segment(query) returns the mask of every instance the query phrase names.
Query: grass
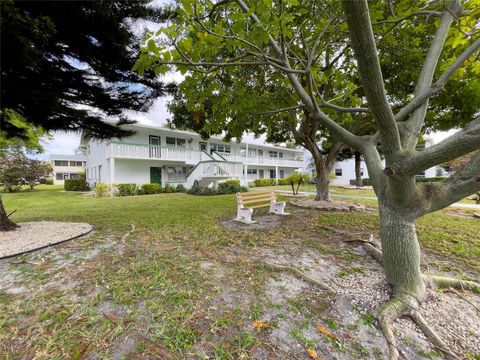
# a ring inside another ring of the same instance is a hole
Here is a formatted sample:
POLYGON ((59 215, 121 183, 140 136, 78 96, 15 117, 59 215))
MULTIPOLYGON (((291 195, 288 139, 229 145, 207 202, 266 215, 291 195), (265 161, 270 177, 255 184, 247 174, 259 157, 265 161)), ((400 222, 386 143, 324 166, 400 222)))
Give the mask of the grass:
MULTIPOLYGON (((337 279, 367 272, 361 265, 362 257, 348 247, 338 247, 330 238, 338 236, 327 229, 333 227, 362 238, 378 231, 378 215, 374 212, 352 214, 348 213, 303 212, 291 206, 287 211, 292 213, 281 226, 255 231, 228 228, 221 225, 221 221, 234 218, 236 208, 235 195, 205 196, 170 194, 97 199, 82 193, 66 192, 55 186, 39 186, 35 190, 2 195, 7 211, 17 210, 11 217, 16 222, 44 220, 90 222, 96 231, 87 237, 36 253, 22 255, 2 264, 2 277, 12 277, 11 284, 17 291, 0 290, 0 351, 6 359, 25 358, 48 359, 96 357, 109 359, 113 357, 133 359, 148 358, 182 359, 188 356, 203 359, 251 358, 254 350, 263 346, 265 351, 281 351, 282 344, 266 344, 270 331, 293 321, 293 328, 285 332, 285 336, 304 347, 335 349, 341 344, 329 343, 327 337, 313 337, 311 329, 324 316, 327 325, 333 330, 350 328, 335 316, 324 314, 330 305, 321 296, 316 303, 308 292, 299 294, 282 303, 273 303, 266 290, 270 280, 280 278, 279 274, 252 260, 261 249, 287 248, 290 253, 300 255, 309 251, 321 256, 334 257, 340 264, 337 279), (254 320, 270 320, 271 327, 257 332, 251 327, 254 320), (123 236, 132 229, 132 223, 136 229, 127 237, 123 236)), ((445 212, 437 212, 418 220, 419 240, 427 253, 435 255, 435 265, 441 269, 463 273, 480 271, 479 220, 451 216, 445 212)), ((373 326, 374 318, 367 313, 356 326, 373 326)), ((351 354, 362 352, 362 345, 356 342, 351 354)), ((374 200, 357 200, 374 207, 374 200)))

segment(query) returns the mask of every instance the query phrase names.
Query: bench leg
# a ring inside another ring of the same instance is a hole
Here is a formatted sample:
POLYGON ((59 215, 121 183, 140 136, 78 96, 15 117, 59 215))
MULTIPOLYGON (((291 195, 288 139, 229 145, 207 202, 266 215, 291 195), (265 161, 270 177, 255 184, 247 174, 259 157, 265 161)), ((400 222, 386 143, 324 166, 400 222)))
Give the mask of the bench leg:
POLYGON ((273 213, 279 215, 289 215, 289 213, 285 213, 284 210, 286 203, 284 202, 280 202, 282 203, 272 203, 270 206, 270 211, 268 212, 273 213))
POLYGON ((237 212, 237 218, 234 220, 240 222, 247 224, 251 224, 256 223, 256 221, 252 221, 253 209, 243 208, 238 207, 237 212))

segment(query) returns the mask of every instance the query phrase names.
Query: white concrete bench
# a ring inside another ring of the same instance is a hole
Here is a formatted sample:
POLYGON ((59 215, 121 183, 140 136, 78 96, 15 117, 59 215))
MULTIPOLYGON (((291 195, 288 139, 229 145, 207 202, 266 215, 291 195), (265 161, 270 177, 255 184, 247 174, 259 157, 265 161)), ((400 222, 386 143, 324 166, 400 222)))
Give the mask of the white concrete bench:
POLYGON ((256 221, 252 221, 253 209, 270 206, 269 213, 280 215, 289 215, 289 213, 285 213, 284 210, 286 202, 276 202, 276 193, 272 190, 265 190, 263 191, 259 191, 239 193, 236 194, 237 200, 237 218, 234 220, 247 224, 257 223, 256 221))

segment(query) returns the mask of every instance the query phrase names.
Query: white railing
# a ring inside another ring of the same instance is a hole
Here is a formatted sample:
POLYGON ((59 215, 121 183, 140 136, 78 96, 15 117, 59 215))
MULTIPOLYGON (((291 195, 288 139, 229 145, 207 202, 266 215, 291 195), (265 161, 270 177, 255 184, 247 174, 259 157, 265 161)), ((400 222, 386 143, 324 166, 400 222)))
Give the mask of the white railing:
POLYGON ((233 161, 245 163, 249 165, 263 165, 282 166, 286 166, 303 167, 303 159, 274 158, 266 156, 249 156, 247 157, 233 154, 225 153, 221 153, 221 156, 229 161, 233 161))
POLYGON ((110 145, 110 157, 132 159, 151 159, 166 160, 185 161, 195 163, 201 160, 201 155, 200 151, 191 149, 167 147, 161 146, 126 143, 112 142, 110 145))
POLYGON ((193 186, 195 180, 209 179, 216 180, 214 179, 241 178, 243 169, 243 164, 239 163, 228 162, 214 161, 205 161, 197 164, 197 165, 187 177, 187 186, 189 187, 193 186))

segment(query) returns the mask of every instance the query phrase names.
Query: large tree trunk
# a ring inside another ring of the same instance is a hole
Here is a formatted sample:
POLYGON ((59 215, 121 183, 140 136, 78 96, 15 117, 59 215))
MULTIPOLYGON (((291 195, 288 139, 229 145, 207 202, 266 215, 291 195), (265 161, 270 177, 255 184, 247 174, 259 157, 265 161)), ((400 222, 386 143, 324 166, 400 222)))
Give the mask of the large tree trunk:
POLYGON ((425 284, 422 278, 420 266, 420 248, 416 233, 415 220, 406 210, 402 211, 394 210, 384 205, 380 204, 380 230, 383 258, 383 263, 387 279, 394 289, 395 293, 400 294, 406 294, 414 296, 417 300, 421 301, 425 294, 425 284))
MULTIPOLYGON (((316 192, 315 201, 330 201, 329 194, 329 181, 330 183, 328 171, 324 165, 317 166, 317 163, 315 163, 316 173, 317 174, 316 179, 316 192)), ((323 164, 323 158, 322 161, 323 164)))
POLYGON ((361 156, 360 152, 356 151, 354 155, 355 161, 355 185, 358 187, 362 187, 363 185, 361 170, 361 156))
POLYGON ((10 231, 20 227, 17 225, 8 218, 6 212, 4 208, 2 198, 0 194, 0 231, 10 231))

